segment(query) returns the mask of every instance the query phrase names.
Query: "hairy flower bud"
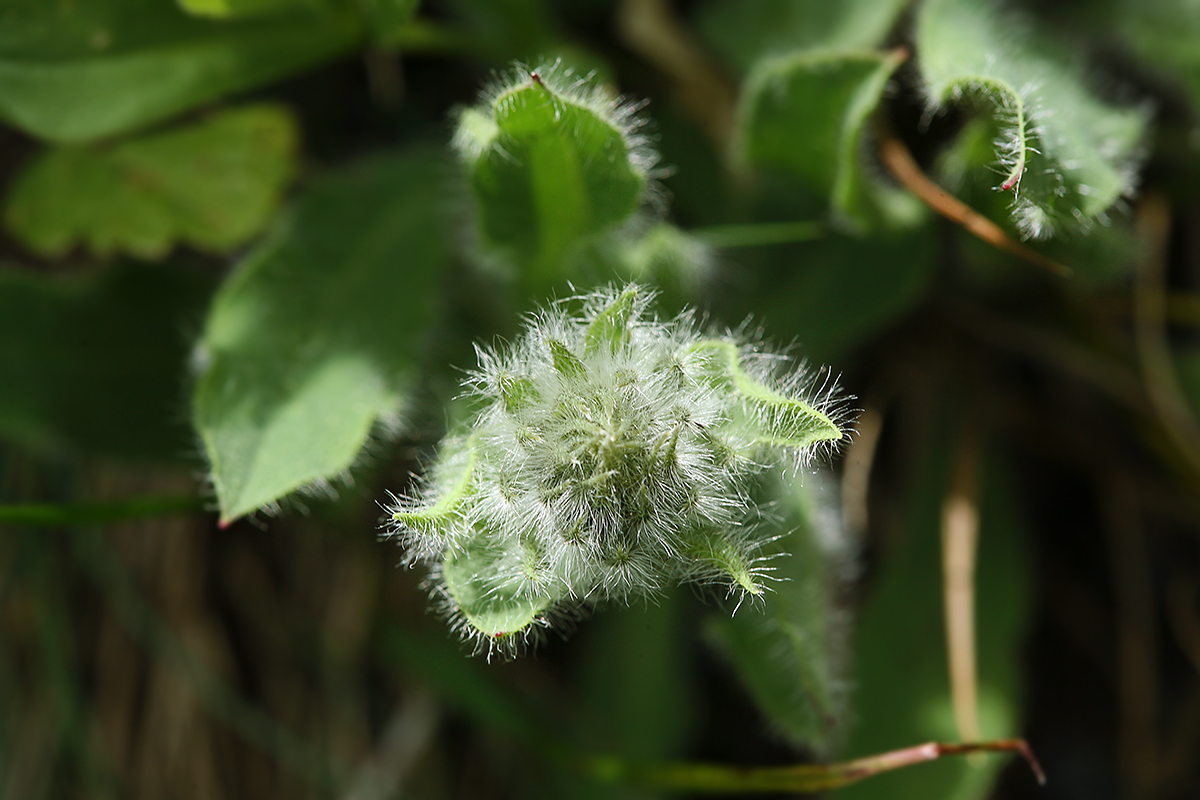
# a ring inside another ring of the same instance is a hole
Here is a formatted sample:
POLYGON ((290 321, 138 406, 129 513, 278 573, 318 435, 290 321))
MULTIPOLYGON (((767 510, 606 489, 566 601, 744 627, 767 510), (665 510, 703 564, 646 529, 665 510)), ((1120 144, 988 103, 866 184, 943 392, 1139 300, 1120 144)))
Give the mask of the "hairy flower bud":
POLYGON ((665 323, 647 315, 650 294, 633 285, 583 298, 583 313, 573 317, 558 306, 532 319, 525 334, 511 347, 497 351, 479 350, 479 366, 467 382, 481 409, 469 430, 447 440, 416 497, 397 500, 391 511, 392 530, 406 548, 408 559, 432 564, 432 583, 465 634, 507 652, 555 619, 596 602, 644 596, 683 581, 723 581, 742 594, 759 595, 763 590, 759 549, 777 533, 760 527, 749 490, 752 477, 771 463, 798 463, 818 446, 838 441, 844 434, 830 407, 831 389, 813 398, 801 370, 779 375, 781 359, 732 338, 702 336, 690 314, 665 323))

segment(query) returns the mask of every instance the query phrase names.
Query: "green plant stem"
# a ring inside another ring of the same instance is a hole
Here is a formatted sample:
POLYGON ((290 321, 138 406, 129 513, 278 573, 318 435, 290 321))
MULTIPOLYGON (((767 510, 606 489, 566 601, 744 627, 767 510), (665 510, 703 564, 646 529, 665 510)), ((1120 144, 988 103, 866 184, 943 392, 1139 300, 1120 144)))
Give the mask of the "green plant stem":
POLYGON ((145 518, 192 513, 204 510, 205 502, 200 496, 189 495, 152 495, 121 500, 89 503, 49 504, 24 504, 0 505, 0 523, 37 527, 85 527, 145 518))
POLYGON ((588 763, 585 769, 593 777, 601 780, 633 783, 667 791, 721 793, 819 792, 838 788, 881 773, 950 756, 987 752, 1018 752, 1026 759, 1040 785, 1045 783, 1044 774, 1026 742, 1019 738, 976 743, 929 743, 835 764, 756 768, 706 764, 631 765, 612 758, 597 758, 588 763))
POLYGON ((720 225, 701 228, 691 231, 692 235, 713 247, 722 248, 749 247, 800 242, 816 240, 825 237, 825 228, 822 223, 815 221, 793 221, 789 222, 733 225, 720 225))

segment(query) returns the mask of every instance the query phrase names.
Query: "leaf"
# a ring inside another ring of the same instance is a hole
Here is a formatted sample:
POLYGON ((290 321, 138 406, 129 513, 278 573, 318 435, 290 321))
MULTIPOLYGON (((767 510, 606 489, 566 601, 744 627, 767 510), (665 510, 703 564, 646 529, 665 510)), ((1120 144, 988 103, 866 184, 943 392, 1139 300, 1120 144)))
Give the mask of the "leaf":
POLYGON ((1017 228, 1025 238, 1046 237, 1065 225, 1087 226, 1100 219, 1121 196, 1133 189, 1138 147, 1145 135, 1145 115, 1138 110, 1117 108, 1094 97, 1072 73, 1058 45, 1043 42, 1011 20, 1000 16, 990 4, 966 0, 927 0, 917 12, 916 38, 922 75, 930 103, 939 106, 971 97, 989 105, 1001 128, 994 145, 1001 176, 999 188, 1013 191, 1012 216, 1017 228))
POLYGON ((903 193, 869 183, 862 171, 864 126, 879 103, 890 77, 905 57, 899 52, 883 53, 861 50, 801 50, 784 56, 762 59, 754 66, 744 85, 739 113, 743 155, 750 165, 776 168, 829 199, 835 220, 851 230, 864 231, 882 225, 908 225, 920 218, 914 199, 903 193))
POLYGON ((726 314, 734 319, 751 311, 782 339, 793 338, 800 343, 805 357, 818 364, 834 364, 845 360, 847 352, 908 313, 925 297, 932 280, 936 262, 934 236, 927 227, 871 237, 828 236, 823 240, 788 248, 786 256, 767 263, 751 307, 726 314))
POLYGON ((221 112, 192 125, 99 147, 62 146, 45 152, 16 179, 6 206, 6 225, 21 242, 41 256, 61 256, 81 242, 97 257, 123 252, 146 259, 162 258, 180 241, 202 250, 228 252, 257 235, 277 210, 284 189, 295 170, 296 131, 293 119, 285 109, 269 106, 251 106, 221 112))
POLYGON ((519 547, 506 551, 489 546, 487 537, 481 535, 464 550, 447 553, 441 565, 442 577, 447 590, 468 624, 485 637, 497 640, 512 635, 519 635, 537 621, 543 613, 559 599, 558 594, 549 590, 540 594, 529 594, 519 588, 526 582, 513 579, 524 570, 524 554, 519 547))
POLYGON ((690 350, 708 359, 710 368, 722 381, 728 381, 741 396, 749 417, 737 423, 758 432, 757 442, 774 447, 803 448, 822 441, 838 441, 844 434, 829 417, 804 401, 786 396, 760 382, 743 368, 738 348, 731 340, 702 340, 691 346, 690 350))
POLYGON ((1107 22, 1105 33, 1116 32, 1147 62, 1162 69, 1167 80, 1180 84, 1189 94, 1193 111, 1200 111, 1200 53, 1195 46, 1200 34, 1200 6, 1189 0, 1112 0, 1097 10, 1089 9, 1089 13, 1107 22))
POLYGON ((880 47, 907 4, 906 0, 844 0, 835 4, 818 0, 759 0, 750 4, 739 0, 717 0, 703 4, 697 23, 701 32, 729 62, 743 71, 749 71, 759 60, 801 49, 865 50, 880 47))
POLYGON ((268 14, 291 8, 319 8, 324 5, 329 5, 323 0, 177 0, 179 7, 188 14, 201 17, 232 18, 268 14))
POLYGON ((448 255, 440 192, 441 166, 435 152, 419 149, 367 162, 314 184, 222 287, 209 313, 200 349, 203 370, 194 393, 194 421, 209 457, 222 520, 228 522, 307 485, 335 478, 348 470, 376 422, 393 415, 414 375, 419 344, 433 313, 435 280, 448 255))
POLYGON ((299 12, 239 21, 219 22, 189 17, 167 0, 77 0, 68 4, 41 0, 11 0, 0 13, 0 118, 33 135, 60 142, 76 142, 114 135, 156 122, 221 97, 273 81, 351 49, 362 38, 362 20, 343 5, 321 12, 299 12))
POLYGON ((213 287, 205 276, 180 269, 123 264, 82 274, 49 276, 11 268, 0 269, 0 375, 4 375, 0 401, 0 436, 48 451, 64 451, 130 458, 181 459, 194 450, 192 436, 182 419, 188 340, 186 322, 198 317, 213 287))
MULTIPOLYGON (((1137 260, 1137 242, 1128 212, 1120 211, 1107 213, 1108 223, 1087 228, 1065 228, 1052 239, 1038 245, 1038 252, 1059 263, 1069 265, 1072 271, 1072 283, 1081 288, 1102 285, 1127 277, 1137 260)), ((994 162, 992 144, 997 126, 992 118, 977 118, 967 123, 953 143, 938 159, 939 184, 952 192, 974 210, 1003 222, 1006 228, 1016 229, 1008 217, 1009 195, 994 190, 995 175, 990 169, 994 162)), ((1019 258, 975 237, 961 237, 963 273, 984 279, 988 285, 1010 284, 1023 273, 1019 258)))
POLYGON ((510 84, 479 107, 460 112, 455 144, 465 165, 475 202, 481 233, 486 243, 514 262, 525 281, 543 289, 557 279, 566 254, 587 238, 614 227, 636 212, 648 181, 649 156, 634 131, 636 124, 629 111, 598 88, 589 89, 573 81, 569 73, 556 73, 551 69, 534 75, 519 72, 510 84))
POLYGON ((826 503, 824 484, 809 476, 809 486, 794 478, 782 478, 774 491, 778 519, 772 521, 785 535, 770 547, 773 582, 760 602, 749 603, 732 616, 712 615, 706 627, 708 635, 731 664, 761 711, 793 744, 828 755, 846 724, 842 648, 847 624, 833 607, 833 598, 846 562, 844 535, 835 512, 819 504, 826 503))
MULTIPOLYGON (((609 608, 580 631, 578 667, 581 703, 572 723, 583 752, 613 754, 640 763, 680 758, 696 735, 698 703, 691 625, 682 591, 671 590, 649 603, 609 608)), ((613 798, 628 800, 667 795, 638 787, 587 780, 558 796, 594 800, 613 798)))
MULTIPOLYGON (((939 519, 941 505, 950 475, 949 448, 942 441, 934 455, 916 468, 902 536, 883 557, 880 572, 859 616, 854 642, 854 725, 845 750, 853 757, 926 741, 958 740, 949 687, 944 621, 939 519)), ((1019 723, 1021 646, 1030 604, 1030 576, 1021 541, 1023 529, 1016 511, 1020 504, 1009 483, 1003 460, 991 459, 985 466, 979 511, 980 529, 975 580, 979 715, 982 739, 1009 738, 1016 735, 1019 723)), ((920 769, 899 770, 838 791, 838 800, 887 797, 891 800, 980 800, 988 796, 1003 761, 992 756, 979 766, 960 760, 944 760, 920 769)))

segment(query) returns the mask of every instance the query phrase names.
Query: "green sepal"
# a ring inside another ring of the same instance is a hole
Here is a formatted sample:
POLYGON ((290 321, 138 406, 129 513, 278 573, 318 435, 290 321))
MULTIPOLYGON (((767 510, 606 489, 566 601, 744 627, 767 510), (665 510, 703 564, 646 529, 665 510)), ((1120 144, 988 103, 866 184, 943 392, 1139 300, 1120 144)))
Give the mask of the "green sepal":
POLYGON ((753 568, 754 560, 739 540, 729 536, 728 532, 712 532, 710 533, 697 533, 690 549, 688 555, 700 562, 714 567, 746 593, 753 596, 763 595, 764 589, 757 579, 753 568))
POLYGON ((599 313, 588 327, 585 334, 585 353, 592 354, 606 349, 615 354, 629 341, 629 324, 634 314, 636 299, 639 293, 638 287, 631 285, 622 291, 618 297, 599 313))
POLYGON ((547 339, 546 343, 551 353, 554 367, 563 377, 571 379, 581 379, 586 373, 586 368, 582 361, 563 343, 555 339, 547 339))
POLYGON ((482 636, 498 639, 520 633, 539 620, 541 616, 558 598, 546 587, 544 592, 530 591, 533 580, 521 580, 530 570, 523 547, 502 548, 485 541, 486 536, 481 535, 465 547, 446 552, 441 568, 443 583, 450 597, 468 625, 482 636))
POLYGON ((742 368, 737 345, 728 340, 701 340, 690 347, 692 352, 703 357, 712 376, 731 385, 741 396, 746 414, 730 424, 754 430, 756 445, 775 447, 802 448, 821 442, 836 441, 842 438, 843 432, 828 416, 802 400, 787 397, 757 380, 742 368))
POLYGON ((516 413, 525 408, 538 399, 538 393, 533 381, 526 377, 504 373, 499 376, 497 388, 504 403, 505 409, 508 413, 516 413))
POLYGON ((446 445, 436 468, 433 484, 444 488, 431 506, 410 511, 395 511, 392 515, 392 522, 421 532, 445 530, 456 517, 456 510, 470 493, 474 485, 474 473, 477 462, 476 437, 471 435, 460 446, 446 445))

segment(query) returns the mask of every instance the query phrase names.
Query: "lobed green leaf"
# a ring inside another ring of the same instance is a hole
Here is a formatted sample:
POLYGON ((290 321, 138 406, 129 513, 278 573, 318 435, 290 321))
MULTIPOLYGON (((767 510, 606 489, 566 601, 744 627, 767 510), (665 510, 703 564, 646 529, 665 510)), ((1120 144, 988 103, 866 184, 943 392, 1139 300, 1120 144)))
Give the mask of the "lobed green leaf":
POLYGON ((285 186, 295 171, 296 127, 291 115, 281 107, 252 106, 220 112, 198 123, 105 146, 61 146, 44 152, 20 175, 11 190, 5 210, 5 222, 12 233, 31 250, 43 256, 61 256, 82 242, 97 257, 121 252, 147 259, 162 258, 179 242, 204 250, 227 253, 259 233, 277 210, 285 186))
POLYGON ((743 71, 749 71, 761 60, 804 49, 862 51, 880 47, 908 4, 906 0, 844 0, 834 3, 817 0, 758 0, 750 4, 739 0, 712 0, 702 6, 698 21, 701 32, 728 61, 743 71))

